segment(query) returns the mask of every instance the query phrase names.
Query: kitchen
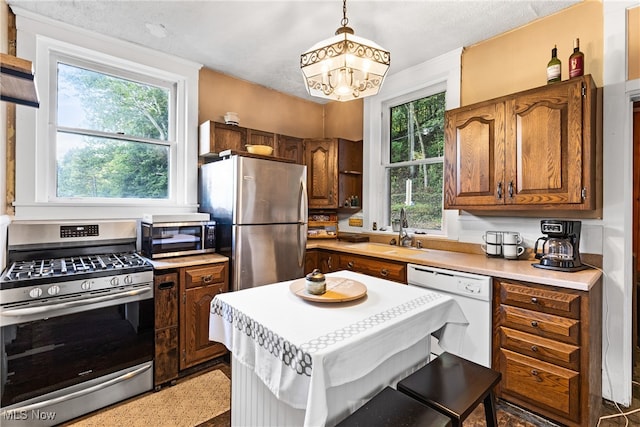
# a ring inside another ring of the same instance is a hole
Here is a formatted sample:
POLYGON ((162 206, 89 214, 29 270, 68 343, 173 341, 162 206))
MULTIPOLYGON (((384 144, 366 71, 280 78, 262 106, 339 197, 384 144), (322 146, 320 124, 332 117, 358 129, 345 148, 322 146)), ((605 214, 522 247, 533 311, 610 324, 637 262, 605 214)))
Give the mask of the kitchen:
MULTIPOLYGON (((631 223, 631 144, 630 133, 619 136, 619 128, 630 132, 628 110, 629 101, 637 90, 637 78, 626 77, 625 60, 616 53, 627 51, 626 8, 633 6, 632 2, 587 2, 554 16, 561 22, 577 22, 584 26, 581 40, 584 46, 594 46, 587 53, 592 59, 586 71, 593 75, 598 87, 604 87, 604 115, 603 220, 584 220, 583 252, 601 254, 603 258, 605 300, 609 307, 624 307, 603 313, 603 335, 608 337, 609 345, 603 365, 609 368, 603 379, 603 396, 627 405, 631 401, 632 326, 631 243, 630 237, 631 223)), ((337 136, 353 140, 364 139, 365 172, 376 160, 377 150, 373 148, 379 131, 372 120, 368 120, 380 106, 373 101, 319 104, 310 103, 207 69, 199 71, 198 120, 193 119, 188 128, 191 140, 196 140, 197 124, 210 120, 221 121, 226 111, 238 111, 243 126, 300 137, 337 136)), ((459 103, 465 105, 545 84, 538 68, 547 63, 549 46, 559 42, 560 52, 569 52, 574 30, 564 29, 559 33, 547 31, 555 23, 542 19, 538 26, 530 25, 507 34, 466 48, 462 55, 461 85, 459 103), (497 65, 506 60, 529 67, 497 65), (540 40, 535 49, 529 47, 529 40, 540 40), (528 47, 521 50, 514 50, 513 45, 528 47), (487 76, 499 75, 498 80, 487 76)), ((479 244, 485 229, 516 229, 521 231, 529 247, 539 235, 539 221, 544 215, 533 218, 459 216, 457 211, 446 211, 447 238, 462 242, 479 244)), ((375 199, 381 185, 365 173, 363 196, 362 227, 350 227, 348 218, 340 218, 340 231, 371 231, 372 223, 384 221, 373 214, 379 210, 375 199)), ((50 206, 40 214, 30 211, 29 204, 25 202, 26 216, 59 214, 64 208, 50 206)), ((195 206, 196 194, 184 192, 184 206, 195 206)), ((383 90, 391 90, 401 84, 388 77, 383 90)), ((196 147, 191 147, 192 152, 185 155, 196 169, 194 162, 196 147)), ((195 175, 188 178, 185 188, 195 188, 195 175)), ((34 170, 34 166, 17 164, 17 170, 34 170)), ((21 140, 16 149, 34 152, 34 148, 24 147, 21 140)), ((409 69, 404 75, 406 82, 414 77, 409 69)), ((437 64, 431 63, 423 67, 435 69, 437 64)), ((4 205, 3 212, 10 212, 11 206, 4 205)), ((424 72, 418 68, 413 73, 424 72)))

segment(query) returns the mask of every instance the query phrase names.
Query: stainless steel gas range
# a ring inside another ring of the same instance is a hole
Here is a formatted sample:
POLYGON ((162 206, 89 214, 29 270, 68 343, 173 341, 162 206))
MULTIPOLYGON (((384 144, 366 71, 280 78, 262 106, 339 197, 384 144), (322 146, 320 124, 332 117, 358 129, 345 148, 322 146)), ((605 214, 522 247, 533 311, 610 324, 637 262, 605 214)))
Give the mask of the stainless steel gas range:
POLYGON ((5 425, 55 425, 153 388, 153 328, 154 318, 152 265, 136 253, 136 221, 64 222, 41 222, 25 221, 11 223, 8 230, 7 267, 0 279, 0 339, 2 363, 0 369, 1 391, 0 424, 5 425))

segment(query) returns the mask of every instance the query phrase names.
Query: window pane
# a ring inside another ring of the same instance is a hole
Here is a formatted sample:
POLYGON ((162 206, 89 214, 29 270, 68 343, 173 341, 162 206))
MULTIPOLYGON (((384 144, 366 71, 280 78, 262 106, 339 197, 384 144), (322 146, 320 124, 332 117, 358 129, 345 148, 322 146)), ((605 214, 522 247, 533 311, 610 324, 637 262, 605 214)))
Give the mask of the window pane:
POLYGON ((57 197, 167 199, 169 194, 169 178, 168 174, 169 146, 87 136, 57 132, 57 197))
POLYGON ((170 97, 170 90, 136 82, 81 68, 58 62, 57 126, 121 134, 136 137, 156 139, 165 141, 169 139, 169 115, 168 108, 170 97))
POLYGON ((444 125, 445 93, 442 92, 397 106, 391 108, 390 121, 390 139, 391 143, 390 152, 390 163, 410 161, 443 156, 444 150, 444 125))
POLYGON ((400 218, 400 208, 405 207, 408 219, 409 228, 432 230, 441 230, 442 226, 443 174, 443 163, 434 163, 390 168, 390 216, 391 220, 400 218))

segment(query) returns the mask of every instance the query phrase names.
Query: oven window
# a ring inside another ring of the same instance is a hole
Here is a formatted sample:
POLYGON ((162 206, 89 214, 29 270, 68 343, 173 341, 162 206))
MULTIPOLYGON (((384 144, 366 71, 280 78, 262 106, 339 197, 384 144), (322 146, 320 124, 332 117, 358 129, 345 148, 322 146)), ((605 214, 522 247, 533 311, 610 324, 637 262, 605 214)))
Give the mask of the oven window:
POLYGON ((1 327, 2 362, 2 389, 1 406, 5 407, 57 390, 152 360, 153 356, 154 307, 152 298, 141 301, 133 302, 20 324, 1 327))

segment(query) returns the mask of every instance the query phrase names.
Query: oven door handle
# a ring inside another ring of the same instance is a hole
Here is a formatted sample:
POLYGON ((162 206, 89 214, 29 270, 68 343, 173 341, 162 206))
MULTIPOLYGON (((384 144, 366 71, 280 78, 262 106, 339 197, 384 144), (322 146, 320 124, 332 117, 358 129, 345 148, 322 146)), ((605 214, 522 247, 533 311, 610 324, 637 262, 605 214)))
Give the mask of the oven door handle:
POLYGON ((9 410, 0 412, 0 417, 4 417, 8 412, 19 413, 22 411, 28 411, 35 410, 62 402, 77 398, 103 389, 124 381, 131 379, 141 374, 152 367, 151 362, 132 371, 93 386, 54 398, 44 401, 9 410))
POLYGON ((61 303, 44 305, 35 307, 20 308, 12 309, 6 309, 2 311, 2 316, 23 316, 36 314, 69 308, 88 305, 102 302, 115 300, 139 295, 153 291, 152 286, 147 286, 145 287, 112 294, 61 303))

